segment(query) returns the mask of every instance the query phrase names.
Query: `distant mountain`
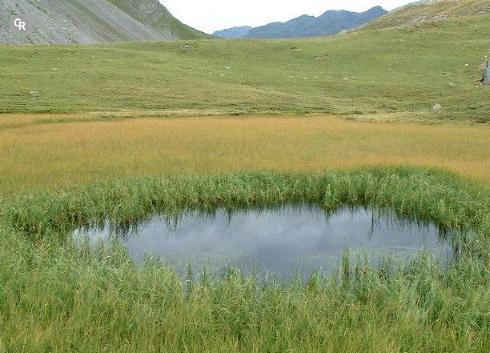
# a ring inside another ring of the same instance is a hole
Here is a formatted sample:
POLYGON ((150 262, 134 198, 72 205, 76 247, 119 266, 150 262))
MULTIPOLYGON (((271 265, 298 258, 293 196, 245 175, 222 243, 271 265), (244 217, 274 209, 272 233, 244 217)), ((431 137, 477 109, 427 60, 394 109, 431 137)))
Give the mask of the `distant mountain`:
POLYGON ((279 22, 271 23, 267 25, 246 30, 247 27, 241 27, 215 32, 214 35, 226 38, 281 38, 310 37, 336 34, 344 30, 354 28, 365 24, 374 20, 388 13, 381 7, 378 6, 361 13, 345 11, 346 10, 330 10, 318 17, 304 15, 284 23, 279 22), (235 36, 230 37, 230 33, 235 36))
POLYGON ((0 43, 13 44, 50 44, 91 43, 131 41, 151 41, 202 38, 207 35, 181 23, 157 0, 0 0, 0 43), (13 30, 13 20, 18 17, 26 22, 28 31, 13 30))
POLYGON ((239 27, 234 27, 232 28, 214 32, 213 35, 219 37, 229 39, 236 39, 245 37, 253 28, 254 27, 248 26, 243 26, 239 27))

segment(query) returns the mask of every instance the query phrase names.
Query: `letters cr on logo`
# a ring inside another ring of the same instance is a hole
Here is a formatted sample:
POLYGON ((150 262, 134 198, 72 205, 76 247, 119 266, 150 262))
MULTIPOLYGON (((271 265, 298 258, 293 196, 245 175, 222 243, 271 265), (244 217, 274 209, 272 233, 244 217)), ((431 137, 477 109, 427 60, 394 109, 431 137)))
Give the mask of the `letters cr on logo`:
POLYGON ((26 29, 26 22, 19 18, 16 18, 14 21, 14 26, 20 31, 25 31, 26 29))

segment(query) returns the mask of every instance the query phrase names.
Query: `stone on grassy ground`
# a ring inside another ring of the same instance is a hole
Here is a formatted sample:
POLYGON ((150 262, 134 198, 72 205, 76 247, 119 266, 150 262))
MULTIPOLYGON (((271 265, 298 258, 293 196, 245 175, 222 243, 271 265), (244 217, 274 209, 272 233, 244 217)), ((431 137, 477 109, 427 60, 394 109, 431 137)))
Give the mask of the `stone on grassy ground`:
POLYGON ((487 63, 487 66, 484 73, 483 80, 483 84, 488 85, 490 85, 490 67, 487 63))
POLYGON ((440 111, 443 108, 441 104, 435 104, 432 108, 433 111, 436 112, 440 111))

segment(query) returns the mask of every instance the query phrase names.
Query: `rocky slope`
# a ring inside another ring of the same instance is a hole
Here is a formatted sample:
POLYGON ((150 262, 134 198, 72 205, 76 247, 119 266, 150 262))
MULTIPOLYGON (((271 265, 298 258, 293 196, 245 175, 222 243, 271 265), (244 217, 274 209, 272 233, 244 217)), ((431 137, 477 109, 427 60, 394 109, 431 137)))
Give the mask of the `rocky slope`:
POLYGON ((7 44, 57 44, 80 43, 84 44, 119 41, 151 41, 202 38, 204 34, 185 25, 173 17, 165 7, 157 0, 0 0, 0 43, 7 44), (20 18, 26 23, 27 31, 17 30, 13 25, 14 18, 20 18))

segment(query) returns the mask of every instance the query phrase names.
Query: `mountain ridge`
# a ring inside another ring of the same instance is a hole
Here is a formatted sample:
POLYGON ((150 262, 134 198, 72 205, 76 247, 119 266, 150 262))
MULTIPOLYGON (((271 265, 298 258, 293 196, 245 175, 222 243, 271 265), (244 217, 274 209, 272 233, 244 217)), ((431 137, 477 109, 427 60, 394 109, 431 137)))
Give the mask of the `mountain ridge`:
POLYGON ((318 17, 307 15, 303 15, 292 19, 286 22, 273 22, 266 25, 253 28, 241 35, 238 32, 248 27, 237 27, 214 32, 213 34, 220 37, 229 39, 244 38, 262 39, 267 38, 291 38, 323 36, 336 34, 345 30, 363 25, 388 13, 381 6, 376 6, 364 12, 352 12, 345 10, 328 10, 318 17))
POLYGON ((238 26, 234 27, 222 30, 216 31, 212 34, 214 35, 221 38, 232 39, 237 39, 245 37, 253 28, 252 26, 238 26))

